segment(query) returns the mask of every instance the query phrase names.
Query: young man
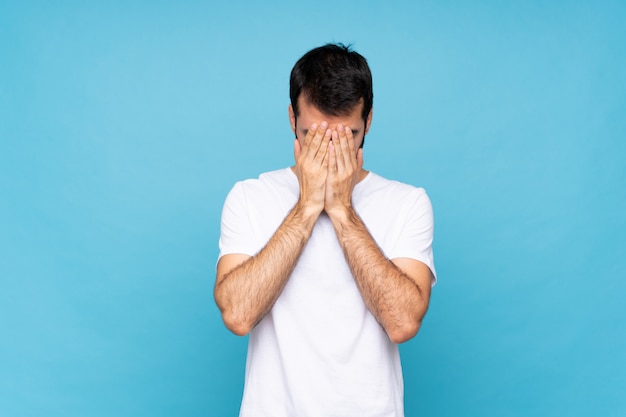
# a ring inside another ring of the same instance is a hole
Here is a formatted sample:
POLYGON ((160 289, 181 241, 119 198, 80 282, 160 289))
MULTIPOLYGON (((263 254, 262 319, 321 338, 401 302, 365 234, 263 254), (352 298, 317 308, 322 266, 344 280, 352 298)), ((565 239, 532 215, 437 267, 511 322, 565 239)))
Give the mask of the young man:
POLYGON ((295 166, 263 174, 257 179, 237 183, 227 197, 223 210, 215 298, 227 327, 238 336, 250 333, 243 399, 240 416, 302 417, 337 416, 403 416, 403 382, 397 345, 415 336, 428 307, 431 287, 436 280, 432 252, 433 221, 430 201, 423 189, 385 179, 363 169, 363 142, 371 124, 373 95, 370 69, 362 56, 342 45, 329 44, 310 51, 298 61, 291 72, 289 118, 296 138, 294 144, 295 166))

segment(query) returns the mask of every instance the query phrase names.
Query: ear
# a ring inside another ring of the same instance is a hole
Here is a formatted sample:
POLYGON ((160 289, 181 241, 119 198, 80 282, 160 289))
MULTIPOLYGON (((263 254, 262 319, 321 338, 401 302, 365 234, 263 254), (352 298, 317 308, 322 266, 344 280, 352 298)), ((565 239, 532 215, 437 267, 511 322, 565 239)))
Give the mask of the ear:
POLYGON ((373 108, 372 108, 369 113, 366 120, 365 126, 365 130, 364 135, 365 135, 368 133, 371 123, 373 115, 373 108))
POLYGON ((291 104, 289 104, 288 109, 289 118, 292 131, 294 134, 295 136, 296 134, 296 119, 295 114, 293 108, 291 104))

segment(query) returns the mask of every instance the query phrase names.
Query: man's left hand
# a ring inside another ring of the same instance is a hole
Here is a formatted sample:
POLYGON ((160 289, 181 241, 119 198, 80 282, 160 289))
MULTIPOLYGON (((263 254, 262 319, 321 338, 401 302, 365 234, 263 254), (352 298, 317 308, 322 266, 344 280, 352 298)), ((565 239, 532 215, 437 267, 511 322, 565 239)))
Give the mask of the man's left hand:
POLYGON ((340 124, 332 133, 332 140, 329 145, 329 150, 328 173, 326 183, 324 209, 331 218, 336 214, 340 214, 351 207, 351 202, 352 192, 361 175, 363 166, 362 149, 355 150, 355 146, 352 131, 349 127, 345 127, 340 124))

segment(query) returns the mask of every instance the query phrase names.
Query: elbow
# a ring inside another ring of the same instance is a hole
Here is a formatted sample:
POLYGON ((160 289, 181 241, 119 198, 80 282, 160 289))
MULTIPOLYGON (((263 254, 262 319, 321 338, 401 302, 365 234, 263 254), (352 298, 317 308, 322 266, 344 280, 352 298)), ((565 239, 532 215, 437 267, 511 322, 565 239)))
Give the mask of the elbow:
POLYGON ((224 319, 224 323, 227 328, 234 334, 238 336, 245 336, 249 334, 253 327, 244 323, 237 321, 229 321, 226 319, 224 319))
POLYGON ((226 298, 218 285, 215 286, 214 293, 214 300, 221 313, 222 320, 227 329, 237 336, 245 336, 252 330, 253 326, 246 321, 242 316, 234 311, 232 307, 232 303, 226 298))
POLYGON ((253 324, 243 318, 239 317, 231 311, 222 311, 222 319, 226 327, 234 334, 238 336, 245 336, 249 334, 255 325, 253 324))
POLYGON ((408 341, 417 335, 418 332, 421 325, 421 321, 414 321, 412 322, 408 322, 401 325, 397 326, 392 329, 388 330, 387 333, 391 341, 396 344, 401 344, 408 341))
POLYGON ((386 330, 390 340, 396 344, 401 344, 408 341, 417 335, 421 327, 422 321, 428 309, 428 302, 426 302, 421 309, 406 313, 406 314, 399 317, 396 323, 388 328, 386 330))

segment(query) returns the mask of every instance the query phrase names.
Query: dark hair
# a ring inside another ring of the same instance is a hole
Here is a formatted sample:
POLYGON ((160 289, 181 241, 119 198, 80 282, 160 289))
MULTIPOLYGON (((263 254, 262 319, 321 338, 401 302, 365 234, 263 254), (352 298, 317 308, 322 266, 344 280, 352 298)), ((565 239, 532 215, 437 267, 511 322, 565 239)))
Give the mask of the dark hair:
POLYGON ((290 81, 290 98, 295 117, 299 116, 298 99, 302 93, 305 99, 323 113, 334 116, 344 116, 350 113, 363 98, 363 105, 362 118, 366 121, 373 104, 372 75, 366 60, 363 56, 351 49, 350 45, 346 46, 342 44, 327 44, 308 52, 298 60, 291 72, 290 81))

